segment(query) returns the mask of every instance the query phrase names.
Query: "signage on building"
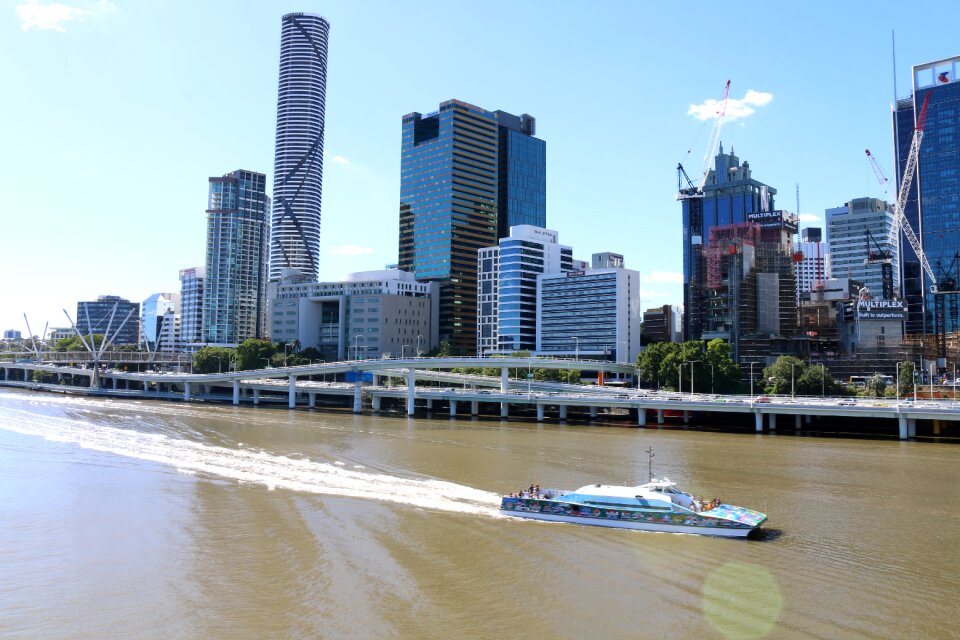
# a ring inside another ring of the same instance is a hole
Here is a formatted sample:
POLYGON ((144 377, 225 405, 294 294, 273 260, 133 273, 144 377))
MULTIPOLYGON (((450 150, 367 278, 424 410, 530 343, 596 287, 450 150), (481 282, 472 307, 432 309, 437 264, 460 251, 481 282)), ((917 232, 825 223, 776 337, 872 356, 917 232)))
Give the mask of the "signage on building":
POLYGON ((859 320, 883 320, 904 321, 906 318, 906 311, 903 300, 859 300, 857 304, 857 315, 859 320))
POLYGON ((566 272, 566 277, 572 277, 583 276, 585 275, 585 271, 581 270, 577 270, 575 271, 570 271, 566 272))

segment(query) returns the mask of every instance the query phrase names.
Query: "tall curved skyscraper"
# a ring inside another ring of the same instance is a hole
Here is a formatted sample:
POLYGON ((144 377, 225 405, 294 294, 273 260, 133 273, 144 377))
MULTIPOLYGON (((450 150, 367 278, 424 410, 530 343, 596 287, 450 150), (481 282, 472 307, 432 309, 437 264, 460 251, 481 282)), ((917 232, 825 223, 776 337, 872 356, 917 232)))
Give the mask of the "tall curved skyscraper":
POLYGON ((291 13, 283 16, 282 23, 273 196, 273 211, 271 223, 270 280, 279 280, 282 269, 293 268, 314 278, 318 276, 318 259, 320 228, 325 100, 329 23, 321 16, 305 13, 291 13))

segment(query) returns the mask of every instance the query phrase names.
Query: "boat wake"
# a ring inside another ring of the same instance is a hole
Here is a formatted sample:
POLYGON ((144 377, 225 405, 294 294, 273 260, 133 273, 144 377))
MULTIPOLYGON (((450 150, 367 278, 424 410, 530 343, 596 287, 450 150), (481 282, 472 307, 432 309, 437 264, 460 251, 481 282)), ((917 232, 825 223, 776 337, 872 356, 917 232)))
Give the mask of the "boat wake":
POLYGON ((407 478, 347 468, 336 464, 315 461, 300 457, 290 457, 252 449, 220 447, 154 433, 144 433, 131 429, 102 426, 85 420, 52 416, 38 416, 26 410, 0 416, 0 429, 30 436, 39 436, 49 441, 71 444, 87 449, 172 466, 179 473, 191 475, 204 474, 265 486, 270 489, 281 489, 306 493, 378 500, 436 510, 499 517, 499 495, 440 480, 407 478))

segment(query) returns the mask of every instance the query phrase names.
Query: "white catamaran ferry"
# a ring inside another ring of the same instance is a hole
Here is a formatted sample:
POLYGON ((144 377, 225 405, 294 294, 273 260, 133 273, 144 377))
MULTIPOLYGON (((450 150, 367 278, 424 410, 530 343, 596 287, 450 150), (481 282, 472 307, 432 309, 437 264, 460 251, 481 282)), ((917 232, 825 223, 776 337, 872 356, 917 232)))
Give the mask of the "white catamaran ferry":
POLYGON ((608 527, 732 537, 745 537, 768 519, 765 514, 745 508, 722 503, 718 500, 707 502, 696 496, 678 489, 676 484, 665 478, 659 480, 651 478, 648 483, 637 486, 588 485, 574 491, 547 489, 542 490, 537 486, 503 497, 500 508, 505 514, 518 517, 608 527))

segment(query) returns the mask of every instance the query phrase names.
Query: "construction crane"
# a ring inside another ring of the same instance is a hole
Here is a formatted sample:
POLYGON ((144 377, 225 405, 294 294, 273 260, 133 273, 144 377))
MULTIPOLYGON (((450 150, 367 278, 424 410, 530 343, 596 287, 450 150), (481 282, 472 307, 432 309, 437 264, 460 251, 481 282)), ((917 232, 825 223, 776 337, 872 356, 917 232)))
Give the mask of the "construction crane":
MULTIPOLYGON (((930 292, 934 297, 934 314, 938 367, 942 369, 946 366, 945 295, 959 293, 957 280, 952 274, 960 252, 954 254, 953 260, 945 271, 938 261, 939 275, 934 272, 920 242, 904 212, 904 208, 918 163, 920 147, 924 133, 930 94, 927 93, 918 116, 911 143, 910 149, 896 200, 893 204, 894 219, 888 240, 888 247, 897 246, 899 231, 903 232, 919 261, 923 271, 932 283, 930 292)), ((887 181, 886 176, 869 150, 865 152, 882 187, 887 181)), ((890 251, 883 251, 877 244, 879 254, 873 261, 869 256, 866 261, 890 262, 890 251)), ((956 299, 951 299, 951 314, 956 325, 956 299)), ((870 238, 868 236, 868 257, 871 253, 869 249, 870 238)))
POLYGON ((729 96, 730 80, 727 80, 716 113, 716 117, 704 155, 699 183, 695 186, 681 163, 677 165, 678 177, 678 191, 677 200, 703 197, 703 191, 710 169, 710 162, 716 151, 719 141, 720 133, 724 119, 729 96), (682 175, 688 186, 684 187, 680 181, 682 175))

